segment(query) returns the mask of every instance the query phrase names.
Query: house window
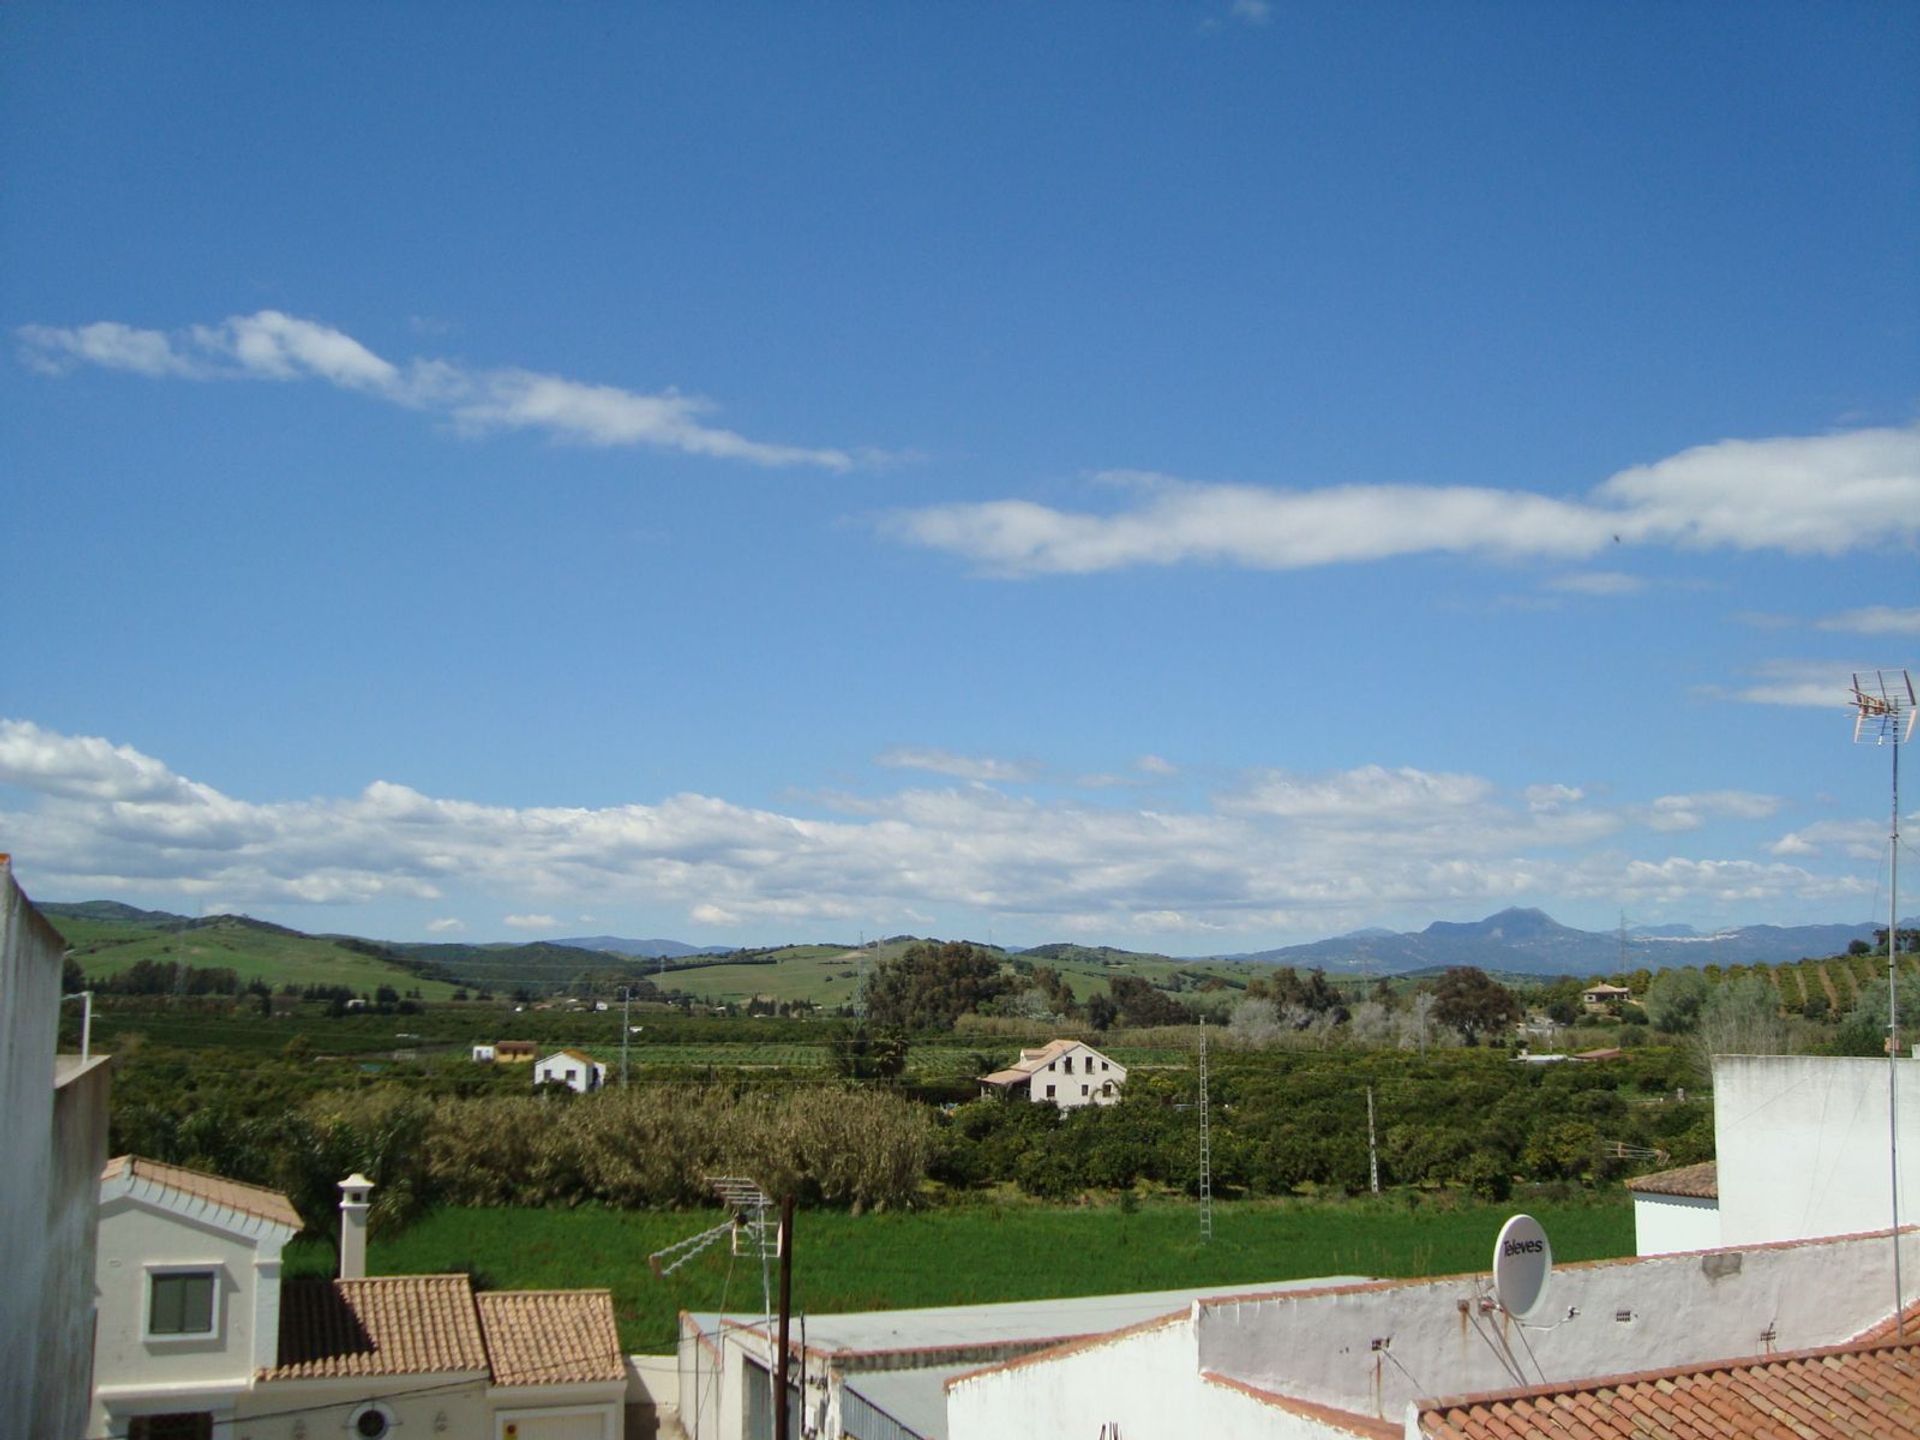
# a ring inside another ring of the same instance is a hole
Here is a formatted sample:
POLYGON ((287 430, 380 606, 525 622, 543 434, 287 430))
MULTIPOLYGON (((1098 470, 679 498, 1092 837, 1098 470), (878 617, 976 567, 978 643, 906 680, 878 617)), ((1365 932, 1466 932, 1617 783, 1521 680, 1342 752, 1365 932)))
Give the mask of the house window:
POLYGON ((1064 1072, 1069 1074, 1073 1073, 1073 1058, 1069 1056, 1064 1059, 1064 1072))
POLYGON ((217 1272, 213 1267, 151 1269, 149 1275, 148 1336, 155 1338, 194 1337, 212 1335, 216 1329, 216 1290, 217 1272))
POLYGON ((213 1440, 213 1415, 208 1412, 183 1412, 134 1416, 129 1421, 128 1440, 213 1440))
POLYGON ((380 1403, 369 1403, 354 1411, 348 1422, 348 1434, 356 1440, 386 1440, 394 1424, 393 1413, 380 1403))
POLYGON ((1080 1088, 1080 1092, 1083 1097, 1087 1097, 1089 1094, 1089 1086, 1083 1083, 1080 1088))
POLYGON ((1046 1098, 1051 1099, 1055 1098, 1055 1086, 1049 1083, 1046 1087, 1046 1098))
POLYGON ((1101 1069, 1104 1073, 1109 1070, 1110 1066, 1109 1062, 1103 1059, 1101 1062, 1101 1069))

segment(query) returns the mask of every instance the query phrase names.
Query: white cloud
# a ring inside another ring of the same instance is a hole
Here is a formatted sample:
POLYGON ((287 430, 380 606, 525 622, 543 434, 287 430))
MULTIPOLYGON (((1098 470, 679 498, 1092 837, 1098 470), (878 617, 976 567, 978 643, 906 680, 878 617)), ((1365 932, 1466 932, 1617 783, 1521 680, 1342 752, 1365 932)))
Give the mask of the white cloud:
POLYGON ((82 362, 154 377, 197 377, 205 373, 197 363, 175 350, 169 338, 161 332, 138 329, 114 322, 98 322, 68 330, 29 324, 18 328, 22 357, 29 366, 45 374, 62 375, 82 362))
POLYGON ((434 919, 428 922, 425 928, 429 933, 440 934, 455 933, 463 931, 467 928, 465 922, 456 917, 444 917, 434 919))
POLYGON ((1855 862, 1885 861, 1889 829, 1885 821, 1861 820, 1828 820, 1815 822, 1784 835, 1769 847, 1769 852, 1780 857, 1807 857, 1836 852, 1855 862))
POLYGON ((1585 798, 1585 793, 1581 788, 1554 783, 1550 784, 1537 784, 1526 788, 1523 794, 1529 809, 1537 813, 1557 813, 1585 798))
POLYGON ((288 380, 313 377, 347 388, 392 392, 400 382, 400 370, 342 332, 321 324, 267 309, 250 316, 232 317, 217 327, 196 326, 189 332, 194 343, 211 354, 231 357, 243 370, 265 378, 288 380))
POLYGON ((1135 760, 1135 769, 1142 774, 1154 777, 1172 777, 1179 773, 1178 767, 1171 762, 1157 755, 1145 754, 1135 760))
POLYGON ((1729 687, 1710 687, 1702 693, 1758 704, 1850 711, 1853 676, 1861 668, 1841 662, 1782 659, 1766 662, 1753 668, 1749 681, 1729 687))
POLYGON ((877 757, 877 763, 887 768, 912 769, 977 782, 1021 783, 1033 779, 1035 769, 1031 764, 987 757, 964 756, 939 748, 895 747, 877 757))
MULTIPOLYGON (((1369 766, 1321 775, 1261 770, 1186 808, 1044 799, 971 778, 861 798, 827 817, 757 809, 694 793, 601 808, 489 806, 376 780, 356 794, 289 801, 244 801, 182 776, 131 747, 12 721, 0 726, 0 783, 27 802, 0 819, 18 863, 42 891, 188 898, 242 907, 402 900, 432 907, 431 933, 454 932, 447 892, 511 909, 502 923, 529 932, 558 929, 557 914, 604 914, 629 905, 681 912, 701 927, 787 929, 809 925, 922 928, 931 913, 1083 934, 1336 932, 1402 912, 1616 897, 1717 903, 1736 893, 1756 905, 1850 894, 1852 884, 1784 861, 1805 856, 1788 845, 1769 865, 1692 855, 1643 860, 1596 849, 1649 817, 1766 817, 1777 802, 1745 791, 1720 791, 1603 809, 1570 785, 1536 785, 1514 794, 1479 775, 1369 766)), ((1811 825, 1800 844, 1839 844, 1811 825)))
POLYGON ((651 394, 512 368, 474 370, 443 359, 420 357, 398 366, 339 329, 272 309, 170 334, 106 321, 68 329, 36 325, 21 326, 16 332, 26 364, 46 374, 62 374, 83 363, 159 378, 314 380, 444 416, 466 432, 506 429, 530 430, 560 441, 610 447, 648 446, 772 467, 804 466, 839 471, 888 458, 881 454, 767 443, 704 422, 714 403, 670 389, 651 394))
POLYGON ((1885 606, 1871 606, 1824 618, 1816 622, 1819 629, 1861 634, 1920 635, 1920 607, 1901 608, 1885 606))
POLYGON ((1660 796, 1645 811, 1645 823, 1654 830, 1668 832, 1697 829, 1709 819, 1720 818, 1751 820, 1768 818, 1777 812, 1780 803, 1777 797, 1744 791, 1724 790, 1712 792, 1660 796))
POLYGON ((1640 577, 1617 571, 1587 571, 1557 576, 1546 582, 1548 588, 1559 592, 1597 597, 1615 597, 1640 593, 1647 587, 1640 577))
MULTIPOLYGON (((1111 513, 1069 512, 1018 499, 944 505, 895 513, 881 522, 884 532, 911 544, 953 553, 996 575, 1081 574, 1135 566, 1214 562, 1258 569, 1289 569, 1426 554, 1573 560, 1591 556, 1612 543, 1833 554, 1883 544, 1911 543, 1920 533, 1920 429, 1874 429, 1820 437, 1722 441, 1619 473, 1582 499, 1561 499, 1527 491, 1470 487, 1346 486, 1310 490, 1184 483, 1153 476, 1132 476, 1137 503, 1111 513)), ((1620 578, 1583 582, 1618 589, 1620 578)))
POLYGON ((1262 25, 1268 23, 1271 17, 1271 0, 1232 0, 1228 13, 1234 18, 1249 24, 1262 25))

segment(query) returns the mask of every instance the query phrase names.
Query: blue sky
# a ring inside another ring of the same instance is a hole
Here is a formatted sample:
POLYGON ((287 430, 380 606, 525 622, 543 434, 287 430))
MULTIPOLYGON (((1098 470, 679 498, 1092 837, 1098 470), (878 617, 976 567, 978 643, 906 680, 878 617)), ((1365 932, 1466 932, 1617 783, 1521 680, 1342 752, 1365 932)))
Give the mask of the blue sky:
POLYGON ((12 562, 0 698, 0 841, 31 894, 256 914, 307 929, 483 939, 608 932, 734 944, 911 932, 1216 953, 1535 904, 1573 925, 1866 920, 1884 911, 1888 764, 1850 743, 1849 671, 1920 664, 1920 191, 1920 12, 1905 6, 1075 4, 990 6, 56 5, 26 0, 0 12, 0 326, 0 483, 12 562))

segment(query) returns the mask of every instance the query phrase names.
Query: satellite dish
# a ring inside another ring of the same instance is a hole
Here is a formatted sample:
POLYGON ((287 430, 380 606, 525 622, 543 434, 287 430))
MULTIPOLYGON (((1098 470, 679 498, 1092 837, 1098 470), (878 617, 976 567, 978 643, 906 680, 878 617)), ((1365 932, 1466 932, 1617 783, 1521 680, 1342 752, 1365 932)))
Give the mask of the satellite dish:
POLYGON ((1501 1229, 1494 1248, 1493 1273, 1495 1293, 1502 1308, 1517 1319, 1526 1319, 1542 1306, 1552 1266, 1551 1245, 1542 1226, 1528 1214, 1517 1214, 1509 1219, 1501 1229))

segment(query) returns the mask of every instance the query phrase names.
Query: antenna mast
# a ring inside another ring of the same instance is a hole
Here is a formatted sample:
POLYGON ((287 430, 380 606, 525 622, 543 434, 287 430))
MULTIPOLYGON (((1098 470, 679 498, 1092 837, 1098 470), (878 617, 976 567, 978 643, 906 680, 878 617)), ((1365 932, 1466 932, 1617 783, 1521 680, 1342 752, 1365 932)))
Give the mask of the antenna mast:
POLYGON ((1208 1055, 1205 1017, 1201 1016, 1200 1027, 1199 1058, 1200 1180, 1200 1234, 1203 1243, 1210 1243, 1213 1236, 1208 1055))
POLYGON ((1897 989, 1899 941, 1898 917, 1899 793, 1899 749, 1912 738, 1917 710, 1913 682, 1908 671, 1881 671, 1863 684, 1860 674, 1853 675, 1854 742, 1890 746, 1892 765, 1892 792, 1889 854, 1888 999, 1888 1080, 1891 1217, 1890 1236, 1893 1249, 1896 1336, 1904 1341, 1904 1296, 1901 1272, 1899 1224, 1899 1167, 1897 1155, 1897 1089, 1900 1042, 1897 989))

